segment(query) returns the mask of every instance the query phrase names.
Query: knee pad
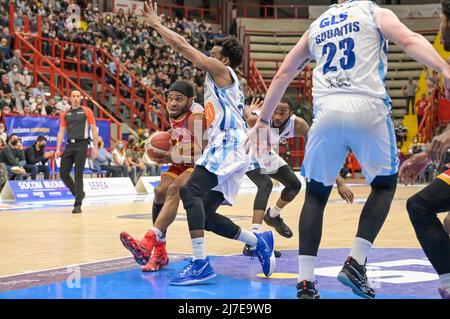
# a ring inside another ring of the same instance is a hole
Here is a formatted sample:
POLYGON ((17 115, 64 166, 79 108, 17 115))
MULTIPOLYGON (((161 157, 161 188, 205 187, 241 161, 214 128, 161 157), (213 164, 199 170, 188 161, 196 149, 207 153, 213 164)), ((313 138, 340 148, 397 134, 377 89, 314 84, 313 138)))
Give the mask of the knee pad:
POLYGON ((297 178, 297 181, 293 181, 288 184, 284 189, 282 193, 282 199, 289 202, 291 201, 297 196, 301 189, 302 184, 301 183, 297 178))
POLYGON ((184 203, 187 199, 188 201, 191 195, 190 194, 189 184, 185 184, 187 185, 182 186, 179 191, 180 192, 180 196, 184 203))

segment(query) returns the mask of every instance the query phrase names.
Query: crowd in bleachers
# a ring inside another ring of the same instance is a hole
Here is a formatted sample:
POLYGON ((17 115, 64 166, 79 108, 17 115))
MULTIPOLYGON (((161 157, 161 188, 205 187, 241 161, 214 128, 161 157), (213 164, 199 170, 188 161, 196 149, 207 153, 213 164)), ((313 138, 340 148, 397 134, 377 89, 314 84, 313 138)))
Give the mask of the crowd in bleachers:
MULTIPOLYGON (((67 41, 67 46, 58 49, 64 51, 64 57, 76 59, 77 53, 72 43, 86 44, 104 49, 114 58, 106 67, 114 75, 118 70, 118 64, 122 65, 138 78, 143 84, 164 97, 171 83, 181 79, 187 80, 195 85, 198 103, 203 103, 203 86, 205 73, 197 68, 170 48, 154 30, 145 27, 136 14, 121 10, 116 14, 103 14, 89 4, 82 11, 82 28, 70 29, 68 24, 69 0, 16 0, 15 28, 18 32, 24 29, 24 16, 30 17, 30 32, 37 33, 36 22, 38 15, 43 17, 42 37, 67 41)), ((8 26, 8 0, 0 0, 0 116, 2 121, 5 114, 34 115, 47 115, 58 116, 70 106, 68 97, 51 96, 42 81, 37 82, 32 72, 21 62, 21 50, 12 50, 13 38, 10 34, 8 26)), ((108 176, 128 176, 135 182, 143 175, 159 175, 159 166, 151 161, 142 151, 143 142, 151 132, 147 129, 137 129, 138 137, 131 135, 130 140, 117 143, 112 150, 104 150, 102 140, 99 146, 99 157, 91 160, 92 169, 108 176)), ((174 17, 166 17, 164 22, 166 26, 185 37, 192 45, 208 55, 214 43, 214 39, 224 37, 222 30, 216 30, 204 21, 181 19, 174 17)), ((248 103, 255 97, 264 97, 261 93, 250 89, 240 69, 238 75, 248 103)), ((87 48, 81 52, 81 60, 87 62, 82 71, 93 72, 93 51, 87 48)), ((302 117, 310 124, 312 123, 311 108, 300 103, 293 112, 302 117)), ((26 165, 14 165, 23 168, 17 175, 9 169, 9 178, 36 177, 26 169, 26 165)), ((398 126, 396 132, 400 148, 406 139, 407 132, 404 127, 398 126)), ((45 55, 51 55, 52 51, 51 41, 42 41, 41 52, 45 55)), ((127 73, 119 72, 119 80, 130 88, 132 80, 127 73)), ((6 129, 0 125, 0 139, 6 147, 11 141, 7 136, 6 129)), ((149 101, 157 112, 164 112, 157 99, 149 101)), ((435 72, 429 73, 429 82, 435 86, 439 79, 435 72)), ((107 83, 115 87, 115 76, 106 78, 107 83)), ((150 114, 152 122, 160 121, 155 114, 150 114)), ((20 141, 14 147, 19 148, 18 154, 23 151, 20 141)), ((64 66, 72 70, 76 66, 69 63, 64 66)), ((408 153, 412 154, 419 149, 413 146, 408 153)), ((17 157, 18 164, 23 164, 23 157, 17 157)), ((143 111, 143 105, 135 105, 143 111)), ((416 111, 424 109, 421 105, 416 111)))

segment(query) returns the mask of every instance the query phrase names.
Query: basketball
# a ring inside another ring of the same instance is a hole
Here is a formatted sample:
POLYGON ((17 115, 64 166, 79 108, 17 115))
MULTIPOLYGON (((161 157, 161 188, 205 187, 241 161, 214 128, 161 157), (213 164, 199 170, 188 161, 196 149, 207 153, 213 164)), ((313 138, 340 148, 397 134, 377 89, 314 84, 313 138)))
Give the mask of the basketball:
POLYGON ((165 152, 170 151, 171 147, 171 143, 170 142, 171 138, 171 134, 163 131, 157 131, 148 137, 145 143, 145 150, 148 156, 152 159, 161 159, 163 156, 159 153, 154 151, 160 151, 165 152))

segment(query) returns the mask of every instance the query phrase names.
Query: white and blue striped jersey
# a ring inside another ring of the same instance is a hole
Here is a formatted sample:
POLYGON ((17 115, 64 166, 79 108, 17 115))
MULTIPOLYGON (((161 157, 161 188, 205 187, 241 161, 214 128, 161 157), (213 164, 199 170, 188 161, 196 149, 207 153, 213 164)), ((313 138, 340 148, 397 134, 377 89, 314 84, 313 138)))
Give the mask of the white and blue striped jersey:
POLYGON ((270 120, 271 134, 271 140, 272 144, 275 144, 284 143, 287 139, 292 138, 296 136, 295 129, 295 123, 296 115, 292 114, 290 117, 287 121, 282 130, 273 127, 272 118, 270 120))
MULTIPOLYGON (((292 114, 287 121, 282 130, 273 126, 273 123, 272 116, 269 121, 269 126, 271 129, 270 135, 271 133, 270 140, 273 147, 273 145, 277 145, 280 143, 284 143, 287 139, 292 138, 296 136, 295 129, 295 123, 296 115, 292 114)), ((258 110, 253 112, 255 114, 259 117, 261 112, 262 111, 258 110)))
POLYGON ((205 90, 204 94, 205 106, 205 112, 207 132, 210 141, 214 141, 223 132, 230 129, 234 129, 247 133, 248 127, 243 115, 244 107, 244 95, 242 89, 240 88, 239 81, 233 69, 227 67, 233 79, 233 84, 224 88, 219 88, 209 73, 207 75, 205 81, 205 90))
POLYGON ((313 87, 312 91, 314 100, 323 96, 339 93, 348 94, 361 94, 383 99, 388 107, 390 101, 385 84, 385 78, 387 70, 387 58, 388 42, 386 37, 381 33, 373 16, 373 8, 377 5, 371 1, 357 1, 351 0, 339 5, 333 5, 316 20, 311 25, 309 31, 309 50, 312 58, 317 62, 313 72, 313 87))

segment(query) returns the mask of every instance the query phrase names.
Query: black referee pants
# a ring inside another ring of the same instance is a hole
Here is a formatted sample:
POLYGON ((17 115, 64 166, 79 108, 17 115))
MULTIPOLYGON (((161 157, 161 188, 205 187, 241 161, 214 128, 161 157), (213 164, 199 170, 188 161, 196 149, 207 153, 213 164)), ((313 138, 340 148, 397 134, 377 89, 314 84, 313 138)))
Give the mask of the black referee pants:
POLYGON ((64 183, 75 197, 75 205, 81 205, 84 196, 83 185, 83 173, 87 155, 88 143, 87 141, 73 144, 67 144, 67 145, 61 157, 60 174, 61 178, 64 183), (75 163, 75 180, 73 180, 70 174, 72 168, 75 163))

